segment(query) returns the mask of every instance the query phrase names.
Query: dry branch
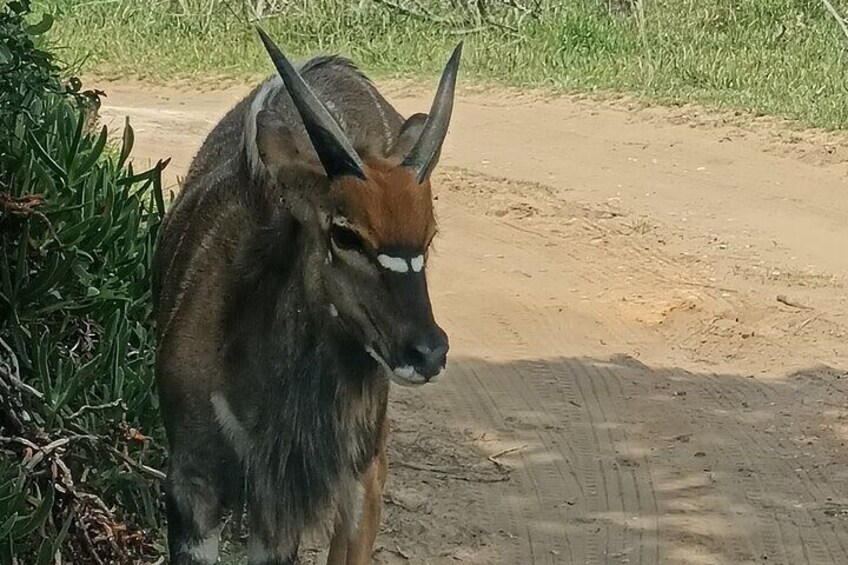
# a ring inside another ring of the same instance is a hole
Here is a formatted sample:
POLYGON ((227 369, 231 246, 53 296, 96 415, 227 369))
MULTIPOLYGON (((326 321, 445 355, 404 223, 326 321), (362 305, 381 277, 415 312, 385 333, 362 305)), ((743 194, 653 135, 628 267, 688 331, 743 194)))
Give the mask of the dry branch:
POLYGON ((428 21, 439 23, 446 23, 450 21, 446 18, 437 16, 428 12, 421 7, 422 11, 417 11, 413 9, 407 8, 399 4, 386 0, 374 0, 375 3, 383 5, 396 11, 401 14, 428 21))
POLYGON ((848 25, 843 17, 842 17, 829 0, 822 0, 822 1, 829 12, 834 18, 837 22, 841 29, 847 40, 848 38, 848 25))
MULTIPOLYGON (((384 6, 400 14, 429 22, 453 26, 459 28, 448 31, 452 34, 470 34, 492 28, 496 28, 520 38, 519 28, 506 21, 502 21, 493 13, 496 3, 485 0, 476 0, 467 4, 452 2, 454 14, 440 15, 435 13, 422 2, 413 2, 403 3, 392 0, 372 0, 377 4, 384 6)), ((512 15, 512 20, 517 20, 519 24, 527 17, 537 17, 536 10, 522 5, 515 0, 509 0, 497 3, 500 8, 497 12, 502 14, 506 9, 506 13, 512 15)))
POLYGON ((509 468, 498 460, 502 456, 518 451, 528 446, 524 445, 507 449, 506 449, 492 455, 488 456, 488 461, 495 465, 499 470, 507 472, 509 471, 509 468))
POLYGON ((776 300, 781 303, 794 308, 808 310, 814 309, 810 307, 793 300, 788 297, 784 295, 777 295, 776 300))
POLYGON ((440 466, 422 463, 408 462, 400 460, 394 461, 391 464, 414 470, 442 475, 446 478, 460 481, 476 483, 491 483, 502 482, 510 480, 510 470, 501 464, 489 458, 499 472, 499 476, 488 476, 484 473, 468 473, 468 470, 459 468, 444 466, 440 466))

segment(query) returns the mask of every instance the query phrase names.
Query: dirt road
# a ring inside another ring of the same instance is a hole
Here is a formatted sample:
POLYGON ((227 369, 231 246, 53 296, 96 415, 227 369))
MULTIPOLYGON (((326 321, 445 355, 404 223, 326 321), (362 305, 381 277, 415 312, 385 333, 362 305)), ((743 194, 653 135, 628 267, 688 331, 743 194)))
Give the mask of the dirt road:
MULTIPOLYGON (((848 137, 795 131, 762 119, 710 114, 691 108, 646 108, 627 103, 543 97, 487 90, 461 92, 437 181, 440 234, 434 251, 431 275, 436 311, 452 339, 452 362, 447 379, 438 385, 392 393, 392 466, 376 563, 583 564, 848 564, 848 298, 848 137)), ((183 172, 205 133, 247 87, 205 92, 130 84, 103 84, 109 94, 103 118, 117 127, 128 113, 136 129, 136 160, 172 156, 171 176, 183 172)), ((389 98, 406 114, 428 108, 431 89, 407 84, 388 84, 389 98)))

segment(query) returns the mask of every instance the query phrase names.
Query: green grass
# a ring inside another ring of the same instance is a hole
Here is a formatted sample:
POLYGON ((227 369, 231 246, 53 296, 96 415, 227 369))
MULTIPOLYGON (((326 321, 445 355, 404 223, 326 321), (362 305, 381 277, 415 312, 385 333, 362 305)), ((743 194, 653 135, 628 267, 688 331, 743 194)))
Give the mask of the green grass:
MULTIPOLYGON (((298 2, 276 2, 282 6, 261 22, 287 52, 297 57, 325 51, 346 53, 377 76, 432 76, 439 71, 450 49, 460 37, 466 39, 462 78, 525 87, 549 87, 570 92, 605 91, 628 93, 666 103, 695 102, 797 119, 811 125, 837 129, 848 124, 846 40, 820 0, 647 0, 629 14, 610 15, 604 0, 544 1, 527 17, 501 0, 488 0, 490 23, 475 21, 477 10, 451 11, 435 2, 398 2, 408 6, 428 4, 434 19, 404 14, 375 0, 305 0, 298 2)), ((81 62, 84 71, 112 77, 133 77, 161 81, 177 79, 206 80, 210 77, 255 80, 271 69, 251 26, 245 0, 44 0, 42 4, 60 17, 52 37, 65 47, 64 58, 81 62)))

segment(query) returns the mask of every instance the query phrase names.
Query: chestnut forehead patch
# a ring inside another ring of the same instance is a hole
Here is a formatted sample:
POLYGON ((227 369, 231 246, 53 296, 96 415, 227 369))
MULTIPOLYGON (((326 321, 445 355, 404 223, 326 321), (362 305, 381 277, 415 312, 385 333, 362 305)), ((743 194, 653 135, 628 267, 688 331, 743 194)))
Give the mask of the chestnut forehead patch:
MULTIPOLYGON (((345 217, 350 224, 357 226, 362 234, 376 250, 398 247, 423 250, 435 232, 435 222, 433 212, 431 190, 429 181, 419 184, 410 170, 398 167, 386 168, 366 165, 366 180, 344 179, 339 184, 345 217)), ((418 262, 413 265, 408 259, 403 259, 407 269, 415 272, 418 262)))

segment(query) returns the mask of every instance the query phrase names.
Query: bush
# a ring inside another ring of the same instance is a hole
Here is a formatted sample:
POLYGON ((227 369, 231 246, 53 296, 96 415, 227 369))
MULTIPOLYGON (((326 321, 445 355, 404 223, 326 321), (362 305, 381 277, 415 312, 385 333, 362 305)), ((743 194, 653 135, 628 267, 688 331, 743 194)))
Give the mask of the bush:
POLYGON ((135 173, 127 161, 134 136, 128 122, 119 147, 112 147, 106 128, 94 129, 100 92, 82 91, 78 79, 63 80, 52 55, 42 47, 42 35, 53 23, 49 14, 36 19, 27 0, 0 6, 0 170, 0 462, 0 564, 40 564, 59 562, 90 563, 134 563, 153 553, 158 533, 160 465, 164 457, 152 376, 153 340, 149 277, 152 251, 164 208, 160 179, 163 162, 147 172, 135 173))

